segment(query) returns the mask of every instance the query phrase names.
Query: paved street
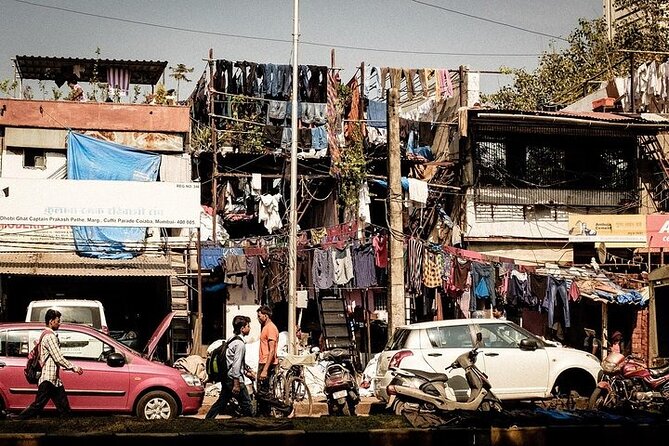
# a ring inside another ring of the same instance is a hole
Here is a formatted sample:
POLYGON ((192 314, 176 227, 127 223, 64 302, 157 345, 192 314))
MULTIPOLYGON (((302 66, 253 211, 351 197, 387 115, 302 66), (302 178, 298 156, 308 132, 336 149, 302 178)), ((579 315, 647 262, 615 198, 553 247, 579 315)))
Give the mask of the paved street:
MULTIPOLYGON (((366 416, 373 414, 384 413, 384 406, 377 398, 373 397, 363 396, 357 408, 357 415, 362 416, 366 416)), ((329 414, 324 396, 317 396, 313 398, 312 412, 311 416, 318 417, 329 414)), ((203 405, 197 415, 192 416, 198 418, 203 418, 216 399, 218 395, 206 394, 203 405)), ((296 404, 294 416, 309 416, 308 413, 307 405, 303 404, 296 404)), ((230 417, 226 415, 221 415, 218 417, 230 417)))

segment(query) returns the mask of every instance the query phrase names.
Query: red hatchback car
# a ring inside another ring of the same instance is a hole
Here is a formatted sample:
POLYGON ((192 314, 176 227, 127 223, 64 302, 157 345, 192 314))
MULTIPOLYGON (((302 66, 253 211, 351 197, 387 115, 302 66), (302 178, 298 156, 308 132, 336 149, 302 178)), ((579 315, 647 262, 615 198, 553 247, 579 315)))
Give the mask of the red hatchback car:
MULTIPOLYGON (((197 413, 203 402, 205 388, 198 377, 156 361, 153 357, 160 340, 168 328, 174 316, 174 311, 165 317, 141 354, 96 329, 84 325, 63 324, 57 332, 64 355, 74 364, 84 369, 83 376, 61 370, 61 376, 73 412, 85 412, 133 414, 142 419, 171 419, 179 415, 192 415, 197 413)), ((23 373, 28 353, 44 328, 44 323, 1 323, 0 328, 0 409, 12 412, 20 411, 32 403, 38 386, 28 384, 23 373)), ((55 410, 50 401, 46 409, 55 410)))

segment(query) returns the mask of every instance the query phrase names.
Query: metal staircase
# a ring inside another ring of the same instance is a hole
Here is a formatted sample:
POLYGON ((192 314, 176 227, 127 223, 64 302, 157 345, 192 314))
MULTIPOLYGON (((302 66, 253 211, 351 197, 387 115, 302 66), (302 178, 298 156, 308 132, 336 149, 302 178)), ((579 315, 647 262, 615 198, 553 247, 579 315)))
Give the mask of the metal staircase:
POLYGON ((638 135, 638 142, 640 153, 643 157, 656 163, 657 168, 653 175, 653 188, 651 192, 651 196, 657 206, 658 210, 663 211, 669 210, 669 162, 659 141, 656 135, 638 135))
MULTIPOLYGON (((188 286, 176 276, 170 277, 171 300, 171 306, 172 310, 177 312, 175 317, 172 322, 171 331, 171 343, 174 360, 188 356, 189 354, 191 342, 191 331, 189 322, 188 293, 188 286)), ((171 265, 177 274, 185 274, 187 269, 184 260, 176 256, 172 256, 171 265)))
POLYGON ((353 351, 355 348, 355 340, 350 319, 347 314, 344 298, 337 296, 327 296, 319 299, 319 309, 321 328, 325 343, 325 349, 341 348, 353 351))

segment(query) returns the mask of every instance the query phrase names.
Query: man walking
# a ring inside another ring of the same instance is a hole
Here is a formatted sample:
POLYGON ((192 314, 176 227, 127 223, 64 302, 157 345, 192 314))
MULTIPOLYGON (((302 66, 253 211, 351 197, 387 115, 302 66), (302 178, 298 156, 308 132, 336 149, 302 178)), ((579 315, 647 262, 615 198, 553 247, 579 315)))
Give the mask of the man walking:
POLYGON ((250 318, 242 315, 237 315, 233 320, 233 336, 226 342, 225 353, 225 360, 227 364, 227 373, 221 385, 221 391, 219 397, 207 413, 205 419, 215 418, 220 412, 224 410, 232 397, 236 397, 239 404, 242 416, 252 416, 253 414, 250 396, 244 382, 244 376, 248 376, 251 380, 256 378, 252 370, 246 366, 245 359, 246 346, 242 336, 247 336, 250 331, 250 318))
MULTIPOLYGON (((270 386, 271 380, 275 373, 278 363, 277 350, 277 346, 279 335, 278 329, 271 319, 272 311, 267 305, 262 305, 257 311, 259 321, 261 325, 261 331, 259 341, 258 385, 258 394, 265 396, 270 392, 270 386)), ((261 415, 270 415, 270 408, 263 398, 258 398, 258 413, 261 415)))
POLYGON ((84 372, 81 367, 75 366, 63 356, 56 331, 61 327, 61 312, 50 308, 45 315, 45 323, 47 327, 40 343, 40 362, 43 366, 41 375, 38 382, 38 389, 34 402, 20 413, 16 418, 21 419, 32 418, 40 413, 48 402, 52 400, 61 417, 69 415, 70 407, 63 383, 59 377, 60 368, 72 371, 80 375, 84 372))

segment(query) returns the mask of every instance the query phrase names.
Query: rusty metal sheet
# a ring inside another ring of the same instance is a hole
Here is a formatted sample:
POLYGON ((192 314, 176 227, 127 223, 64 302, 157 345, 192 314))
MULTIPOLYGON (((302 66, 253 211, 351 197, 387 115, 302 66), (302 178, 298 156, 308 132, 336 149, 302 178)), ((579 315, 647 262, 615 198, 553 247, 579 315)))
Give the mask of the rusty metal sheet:
POLYGON ((42 252, 36 253, 16 252, 18 253, 0 253, 0 274, 55 276, 89 276, 94 277, 109 276, 125 277, 129 276, 142 277, 151 276, 155 277, 176 275, 176 271, 172 267, 168 257, 143 255, 131 259, 117 260, 98 259, 83 257, 71 252, 46 253, 42 252))

